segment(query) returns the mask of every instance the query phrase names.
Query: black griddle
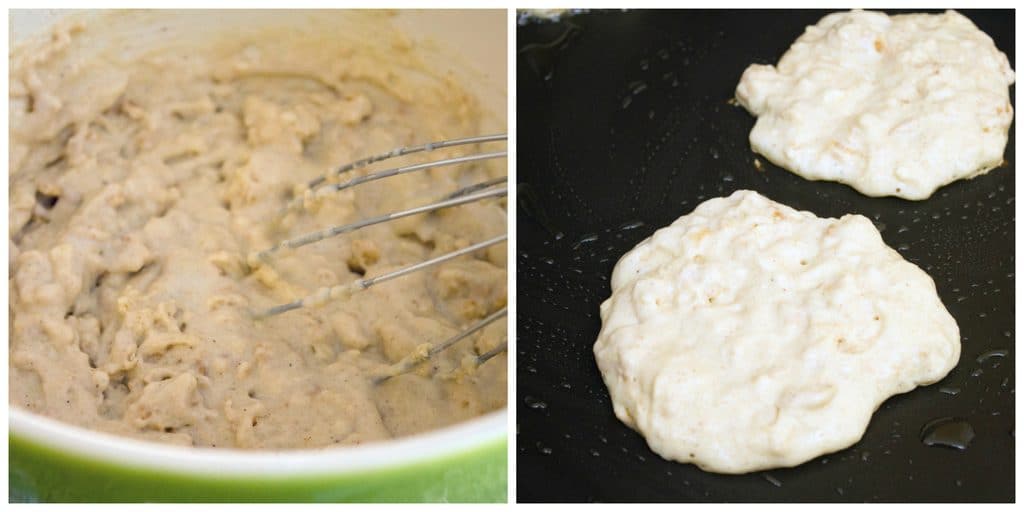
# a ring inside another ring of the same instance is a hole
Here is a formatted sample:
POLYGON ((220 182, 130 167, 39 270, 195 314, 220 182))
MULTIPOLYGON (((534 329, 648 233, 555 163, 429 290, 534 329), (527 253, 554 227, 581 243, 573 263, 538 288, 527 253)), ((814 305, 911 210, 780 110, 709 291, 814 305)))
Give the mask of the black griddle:
MULTIPOLYGON (((827 11, 594 11, 551 22, 522 21, 517 30, 517 309, 517 501, 602 501, 827 502, 831 501, 998 502, 1014 501, 1014 132, 1011 128, 1005 166, 980 177, 946 186, 925 202, 867 197, 842 184, 806 181, 765 161, 758 171, 747 138, 755 118, 729 102, 743 70, 751 63, 774 63, 806 26, 817 22, 827 11), (848 449, 790 468, 734 476, 705 473, 694 466, 665 461, 649 450, 643 438, 616 419, 591 351, 600 327, 598 306, 609 294, 608 278, 618 258, 635 244, 704 201, 746 187, 795 208, 830 217, 856 212, 873 219, 888 244, 933 276, 941 298, 962 329, 962 355, 958 365, 943 381, 888 400, 875 414, 863 439, 848 449), (967 419, 977 435, 966 450, 924 445, 919 432, 928 421, 946 416, 967 419), (1007 356, 976 360, 993 349, 1006 349, 1007 356)), ((964 11, 1014 63, 1014 11, 964 11)))

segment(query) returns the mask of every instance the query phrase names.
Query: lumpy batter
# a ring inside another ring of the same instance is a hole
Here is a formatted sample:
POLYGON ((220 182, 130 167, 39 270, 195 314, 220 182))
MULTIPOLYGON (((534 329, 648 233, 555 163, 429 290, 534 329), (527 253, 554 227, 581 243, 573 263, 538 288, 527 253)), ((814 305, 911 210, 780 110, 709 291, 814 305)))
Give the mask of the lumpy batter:
MULTIPOLYGON (((92 24, 59 26, 48 41, 17 49, 11 56, 10 129, 10 404, 73 424, 129 436, 185 445, 252 448, 295 448, 358 443, 433 429, 505 406, 506 358, 499 355, 467 375, 459 369, 465 356, 484 352, 504 341, 505 323, 499 322, 409 374, 373 386, 370 376, 424 344, 439 342, 506 304, 505 245, 371 288, 348 299, 257 321, 251 313, 304 296, 316 289, 384 273, 503 233, 506 225, 505 203, 491 200, 389 223, 279 254, 257 268, 247 266, 246 255, 290 236, 436 200, 466 185, 505 175, 504 162, 445 168, 379 181, 314 201, 302 211, 280 215, 298 186, 342 163, 399 146, 480 133, 481 106, 450 77, 432 73, 411 53, 408 40, 396 35, 386 49, 270 31, 254 37, 237 35, 120 60, 116 55, 84 56, 76 42, 97 29, 92 24)), ((457 152, 435 151, 428 158, 451 156, 457 152)))
POLYGON ((618 418, 644 435, 651 449, 663 457, 720 473, 740 473, 795 465, 850 446, 863 436, 873 412, 889 397, 942 379, 958 362, 961 348, 958 325, 942 303, 930 276, 887 246, 869 219, 855 214, 832 220, 795 210, 746 189, 726 197, 710 199, 636 246, 618 261, 611 278, 612 295, 601 306, 602 328, 593 350, 618 418))
POLYGON ((986 173, 1001 164, 1014 114, 1009 89, 1016 79, 1006 55, 971 20, 958 13, 888 15, 882 12, 851 11, 829 14, 805 31, 775 65, 751 64, 743 74, 736 91, 737 101, 758 118, 750 134, 751 148, 773 162, 805 178, 842 182, 869 196, 894 196, 912 200, 927 200, 940 186, 986 173))

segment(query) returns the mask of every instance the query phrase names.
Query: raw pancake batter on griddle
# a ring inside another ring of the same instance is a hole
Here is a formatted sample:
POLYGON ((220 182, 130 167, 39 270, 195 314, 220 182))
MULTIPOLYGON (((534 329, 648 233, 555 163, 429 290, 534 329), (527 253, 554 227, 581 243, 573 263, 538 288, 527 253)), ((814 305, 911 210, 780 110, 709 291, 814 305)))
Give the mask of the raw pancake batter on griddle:
POLYGON ((749 138, 753 149, 778 165, 808 179, 842 182, 869 196, 894 196, 915 200, 927 199, 939 186, 985 173, 1001 164, 1013 115, 1008 89, 1015 79, 1006 56, 969 19, 951 10, 939 15, 918 14, 890 16, 877 12, 855 11, 828 15, 801 35, 775 66, 755 64, 746 69, 736 90, 737 101, 758 118, 749 138))
POLYGON ((627 252, 616 265, 611 280, 612 295, 601 306, 602 328, 593 349, 618 419, 643 434, 652 450, 668 459, 695 464, 709 472, 738 473, 795 465, 851 445, 861 438, 874 410, 889 397, 941 379, 955 366, 960 354, 959 328, 937 295, 932 278, 886 245, 869 219, 855 214, 833 220, 794 210, 750 191, 739 191, 728 197, 708 200, 627 252))
MULTIPOLYGON (((390 43, 382 45, 276 32, 227 36, 189 47, 155 51, 123 63, 117 54, 83 59, 77 40, 103 27, 64 25, 40 45, 16 49, 11 58, 10 253, 10 404, 69 423, 128 436, 186 445, 251 448, 296 448, 359 443, 433 429, 505 406, 505 358, 501 355, 461 379, 444 378, 468 355, 483 353, 503 341, 503 321, 446 351, 436 362, 374 387, 368 374, 399 360, 423 342, 437 343, 506 303, 504 246, 383 284, 339 302, 255 321, 251 312, 304 296, 317 288, 380 274, 505 232, 505 205, 492 200, 410 218, 279 254, 253 273, 244 263, 247 254, 290 236, 434 201, 465 185, 505 175, 504 162, 438 169, 370 184, 318 200, 306 210, 277 222, 295 187, 345 162, 403 145, 479 133, 481 112, 475 100, 449 78, 433 76, 380 14, 363 14, 390 43)), ((454 155, 441 149, 433 157, 454 155)))

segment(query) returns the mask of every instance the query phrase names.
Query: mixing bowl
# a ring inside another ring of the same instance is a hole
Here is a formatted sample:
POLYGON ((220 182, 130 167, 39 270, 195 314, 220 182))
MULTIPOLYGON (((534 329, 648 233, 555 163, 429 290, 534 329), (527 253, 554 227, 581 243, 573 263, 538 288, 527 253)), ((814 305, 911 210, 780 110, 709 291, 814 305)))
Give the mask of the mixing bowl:
MULTIPOLYGON (((502 409, 449 427, 412 436, 357 446, 310 450, 260 451, 188 448, 129 439, 79 428, 12 407, 9 416, 9 480, 11 501, 465 501, 506 501, 507 483, 507 414, 502 409)), ((329 37, 341 30, 358 33, 362 14, 340 11, 138 11, 113 13, 30 10, 11 12, 11 42, 15 45, 47 34, 48 26, 69 15, 85 19, 103 17, 103 34, 79 43, 98 48, 126 37, 133 43, 123 51, 141 51, 215 31, 245 30, 267 26, 292 28, 329 37)), ((506 16, 504 10, 446 11, 394 11, 387 21, 416 43, 415 48, 437 70, 450 73, 480 101, 487 113, 482 128, 488 131, 504 131, 506 115, 506 16)))

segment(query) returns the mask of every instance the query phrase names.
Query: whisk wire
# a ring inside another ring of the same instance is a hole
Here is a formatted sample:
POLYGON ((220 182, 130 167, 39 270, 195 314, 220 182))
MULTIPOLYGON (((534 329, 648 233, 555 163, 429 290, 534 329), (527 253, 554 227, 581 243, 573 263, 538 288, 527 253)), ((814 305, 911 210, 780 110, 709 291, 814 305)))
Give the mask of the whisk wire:
POLYGON ((315 293, 294 301, 276 306, 255 314, 256 318, 265 318, 304 307, 319 306, 330 300, 346 297, 380 283, 385 282, 418 271, 425 269, 456 258, 503 242, 507 240, 507 233, 485 241, 474 244, 394 271, 371 278, 359 279, 347 284, 321 288, 315 293))
MULTIPOLYGON (((282 249, 294 249, 370 226, 413 215, 431 212, 468 203, 507 195, 507 177, 500 177, 464 187, 433 203, 373 217, 308 233, 280 242, 269 248, 250 254, 248 261, 250 268, 255 268, 282 249)), ((255 318, 266 318, 305 307, 320 306, 329 301, 345 298, 380 283, 401 277, 507 241, 507 233, 375 277, 358 279, 348 283, 330 287, 322 287, 312 294, 291 302, 279 305, 254 313, 255 318)), ((507 151, 493 151, 392 168, 354 178, 342 183, 333 183, 333 177, 321 176, 309 182, 306 189, 296 196, 281 214, 304 207, 306 199, 320 194, 344 190, 364 183, 432 168, 507 157, 507 151)), ((477 332, 507 314, 507 308, 503 307, 450 338, 434 346, 422 345, 400 361, 372 379, 375 384, 412 370, 442 351, 477 332)), ((403 147, 346 164, 332 172, 336 176, 381 161, 414 153, 455 146, 507 140, 506 133, 432 142, 420 145, 403 147)), ((497 355, 507 350, 507 339, 501 344, 465 363, 462 371, 478 367, 497 355)))
POLYGON ((369 174, 352 179, 342 183, 327 185, 327 189, 337 192, 365 183, 391 177, 428 169, 490 159, 503 158, 507 156, 507 151, 491 152, 457 157, 430 162, 393 168, 369 174))
MULTIPOLYGON (((335 174, 339 175, 380 161, 425 151, 470 144, 502 141, 507 140, 507 134, 494 134, 488 135, 469 137, 432 142, 419 145, 402 147, 355 161, 342 166, 335 170, 335 174)), ((322 176, 313 180, 308 184, 309 188, 315 188, 327 180, 322 176)))
MULTIPOLYGON (((373 383, 378 384, 391 378, 411 371, 421 364, 460 341, 479 331, 507 314, 507 307, 502 307, 501 309, 485 317, 459 333, 436 345, 431 346, 426 351, 414 352, 386 369, 380 374, 373 378, 373 383)), ((484 361, 494 357, 499 351, 489 355, 484 361)), ((483 355, 477 357, 478 362, 483 355)))
MULTIPOLYGON (((461 196, 451 197, 441 201, 400 211, 379 215, 348 224, 334 226, 326 229, 308 233, 280 242, 269 248, 254 254, 258 260, 265 260, 271 255, 283 249, 294 249, 332 237, 359 230, 363 228, 401 218, 465 204, 493 197, 507 196, 507 187, 496 188, 496 189, 470 193, 461 196)), ((485 185, 482 183, 474 186, 485 185)))

